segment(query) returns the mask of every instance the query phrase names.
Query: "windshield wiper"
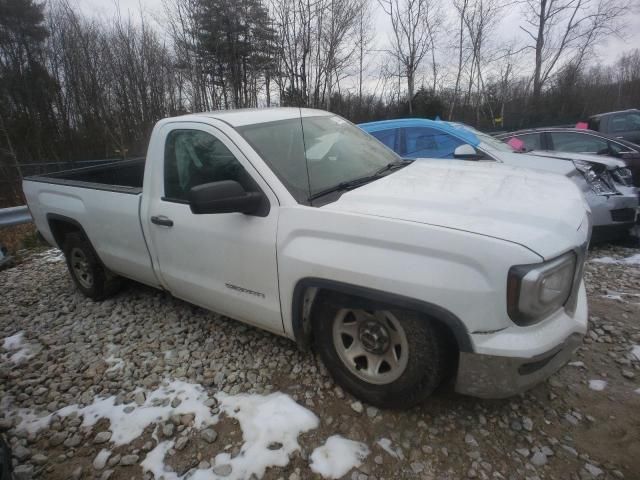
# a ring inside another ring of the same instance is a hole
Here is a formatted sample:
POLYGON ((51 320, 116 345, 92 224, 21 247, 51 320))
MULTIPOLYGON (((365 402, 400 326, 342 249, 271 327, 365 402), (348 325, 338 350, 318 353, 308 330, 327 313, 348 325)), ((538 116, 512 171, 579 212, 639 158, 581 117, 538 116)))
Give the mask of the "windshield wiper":
POLYGON ((318 198, 334 192, 350 190, 353 189, 380 178, 388 172, 404 167, 413 162, 413 160, 403 159, 403 160, 391 162, 378 170, 373 174, 342 182, 338 184, 310 195, 308 200, 312 201, 318 198))

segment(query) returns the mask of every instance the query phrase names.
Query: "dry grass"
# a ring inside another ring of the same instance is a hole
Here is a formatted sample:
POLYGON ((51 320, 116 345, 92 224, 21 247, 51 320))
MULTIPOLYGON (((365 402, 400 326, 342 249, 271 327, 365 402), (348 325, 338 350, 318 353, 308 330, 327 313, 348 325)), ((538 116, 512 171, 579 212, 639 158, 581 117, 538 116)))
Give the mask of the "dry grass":
POLYGON ((17 225, 12 227, 0 228, 0 244, 7 248, 11 255, 15 255, 19 250, 39 248, 44 246, 43 241, 39 239, 35 225, 32 223, 27 224, 17 225))

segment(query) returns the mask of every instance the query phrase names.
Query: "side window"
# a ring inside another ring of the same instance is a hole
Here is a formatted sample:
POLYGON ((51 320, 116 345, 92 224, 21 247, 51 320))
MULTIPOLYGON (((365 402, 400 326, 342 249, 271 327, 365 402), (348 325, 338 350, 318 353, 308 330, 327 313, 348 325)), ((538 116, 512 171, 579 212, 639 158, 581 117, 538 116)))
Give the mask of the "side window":
POLYGON ((536 133, 534 134, 530 134, 522 135, 515 137, 520 140, 524 143, 524 147, 526 151, 541 150, 543 149, 542 142, 542 137, 540 133, 536 133))
POLYGON ((626 116, 626 129, 629 130, 640 130, 640 113, 634 112, 632 113, 627 113, 626 116))
POLYGON ((202 184, 225 180, 234 180, 240 183, 247 191, 255 190, 253 181, 235 157, 221 141, 209 133, 197 130, 172 130, 167 137, 164 156, 165 198, 169 200, 186 201, 191 188, 202 184))
POLYGON ((398 147, 397 137, 398 129, 393 129, 391 130, 386 130, 374 132, 370 133, 373 136, 384 144, 391 149, 397 152, 398 150, 397 145, 398 147))
POLYGON ((451 135, 432 128, 422 127, 411 127, 405 129, 405 150, 402 154, 412 158, 452 158, 456 147, 463 144, 464 142, 451 135))
POLYGON ((612 116, 609 120, 609 128, 611 132, 621 132, 629 129, 627 126, 627 120, 626 115, 622 114, 612 116))
POLYGON ((567 132, 551 132, 550 135, 553 147, 553 150, 564 152, 591 153, 604 153, 608 152, 608 143, 607 141, 592 135, 567 132))

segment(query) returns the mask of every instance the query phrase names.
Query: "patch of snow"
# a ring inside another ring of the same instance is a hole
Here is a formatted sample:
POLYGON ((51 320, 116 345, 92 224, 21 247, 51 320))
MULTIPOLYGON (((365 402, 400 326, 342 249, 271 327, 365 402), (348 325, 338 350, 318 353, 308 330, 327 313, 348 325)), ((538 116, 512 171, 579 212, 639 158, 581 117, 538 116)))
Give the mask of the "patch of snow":
MULTIPOLYGON (((261 479, 267 468, 271 466, 286 466, 292 453, 300 448, 297 438, 300 434, 315 428, 319 425, 319 418, 310 411, 296 403, 291 397, 282 393, 274 393, 267 396, 243 394, 235 396, 220 393, 216 395, 222 413, 239 421, 243 434, 244 443, 239 454, 232 459, 229 453, 223 452, 216 455, 211 469, 196 469, 189 472, 189 480, 240 480, 254 476, 261 479), (223 477, 216 474, 213 469, 227 464, 232 471, 223 477)), ((174 441, 162 441, 152 450, 141 464, 143 470, 152 473, 156 479, 177 480, 184 479, 166 467, 164 460, 167 454, 174 445, 174 441)))
POLYGON ((38 260, 49 263, 55 263, 64 261, 64 256, 63 252, 56 248, 52 248, 40 253, 33 256, 38 260))
POLYGON ((400 447, 395 449, 391 446, 392 444, 391 440, 387 438, 382 438, 377 441, 377 445, 379 446, 386 452, 393 457, 399 459, 403 459, 404 456, 400 447))
POLYGON ((580 368, 584 368, 585 366, 584 362, 580 361, 572 361, 574 362, 569 362, 568 365, 571 366, 580 368))
POLYGON ((164 459, 167 453, 174 445, 175 441, 164 441, 157 444, 155 448, 148 452, 145 458, 141 463, 144 472, 148 472, 152 473, 155 479, 174 480, 179 480, 180 477, 174 472, 167 469, 164 462, 164 459))
POLYGON ((264 396, 245 394, 231 396, 221 392, 216 395, 222 413, 239 421, 243 434, 244 443, 239 455, 231 459, 228 453, 219 453, 215 459, 215 466, 230 464, 233 472, 227 477, 231 480, 248 478, 254 475, 261 479, 267 467, 274 466, 284 467, 288 464, 290 455, 300 449, 297 438, 300 434, 319 427, 319 419, 314 413, 298 404, 288 395, 278 392, 264 396))
POLYGON ((35 346, 28 343, 24 340, 24 332, 20 331, 13 335, 5 338, 3 342, 3 348, 10 353, 1 356, 2 360, 11 362, 17 364, 34 356, 37 349, 35 346))
POLYGON ((633 265, 640 265, 640 254, 636 254, 629 257, 618 259, 611 257, 605 257, 597 258, 590 261, 597 263, 610 264, 633 265))
POLYGON ((601 391, 605 389, 607 385, 607 382, 603 380, 589 380, 589 388, 595 391, 601 391))
POLYGON ((640 345, 633 345, 631 351, 631 355, 636 358, 635 359, 640 361, 640 345))
POLYGON ((36 432, 49 424, 53 416, 65 417, 75 413, 83 418, 82 427, 91 427, 104 418, 110 420, 111 441, 115 446, 126 445, 142 434, 147 427, 154 423, 167 421, 172 415, 194 414, 194 424, 197 429, 217 423, 217 416, 212 415, 210 409, 204 404, 209 398, 202 386, 174 380, 147 394, 144 404, 139 406, 134 403, 116 405, 116 396, 105 398, 96 397, 93 403, 84 407, 73 405, 64 408, 52 414, 42 417, 37 416, 29 411, 19 411, 20 421, 15 428, 19 431, 36 432), (171 408, 171 402, 176 398, 182 401, 176 408, 171 408), (124 412, 127 408, 132 410, 128 413, 124 412))
POLYGON ((606 295, 601 295, 601 298, 607 298, 605 299, 615 300, 623 302, 625 302, 625 300, 621 297, 623 296, 617 295, 608 294, 606 295))
POLYGON ((327 439, 324 445, 317 448, 313 451, 310 457, 311 462, 310 467, 313 472, 321 475, 325 478, 336 479, 341 477, 348 473, 351 469, 359 467, 370 452, 368 447, 364 443, 357 442, 344 438, 339 435, 333 435, 327 439))
POLYGON ((115 355, 111 355, 105 359, 105 362, 110 365, 108 369, 106 371, 108 372, 118 370, 120 370, 124 368, 125 364, 124 360, 118 357, 113 356, 115 355))
POLYGON ((5 338, 3 342, 3 348, 10 351, 19 349, 23 344, 24 340, 23 339, 24 335, 24 331, 20 331, 15 334, 11 336, 5 338))

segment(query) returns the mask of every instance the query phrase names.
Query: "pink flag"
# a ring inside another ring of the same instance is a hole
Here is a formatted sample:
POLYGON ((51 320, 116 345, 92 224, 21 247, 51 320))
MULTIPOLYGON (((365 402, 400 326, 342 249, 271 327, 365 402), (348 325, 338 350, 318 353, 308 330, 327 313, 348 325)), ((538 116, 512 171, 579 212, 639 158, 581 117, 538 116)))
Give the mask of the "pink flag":
POLYGON ((523 141, 516 137, 512 137, 507 143, 509 145, 515 150, 517 151, 521 151, 525 149, 525 145, 523 141))

